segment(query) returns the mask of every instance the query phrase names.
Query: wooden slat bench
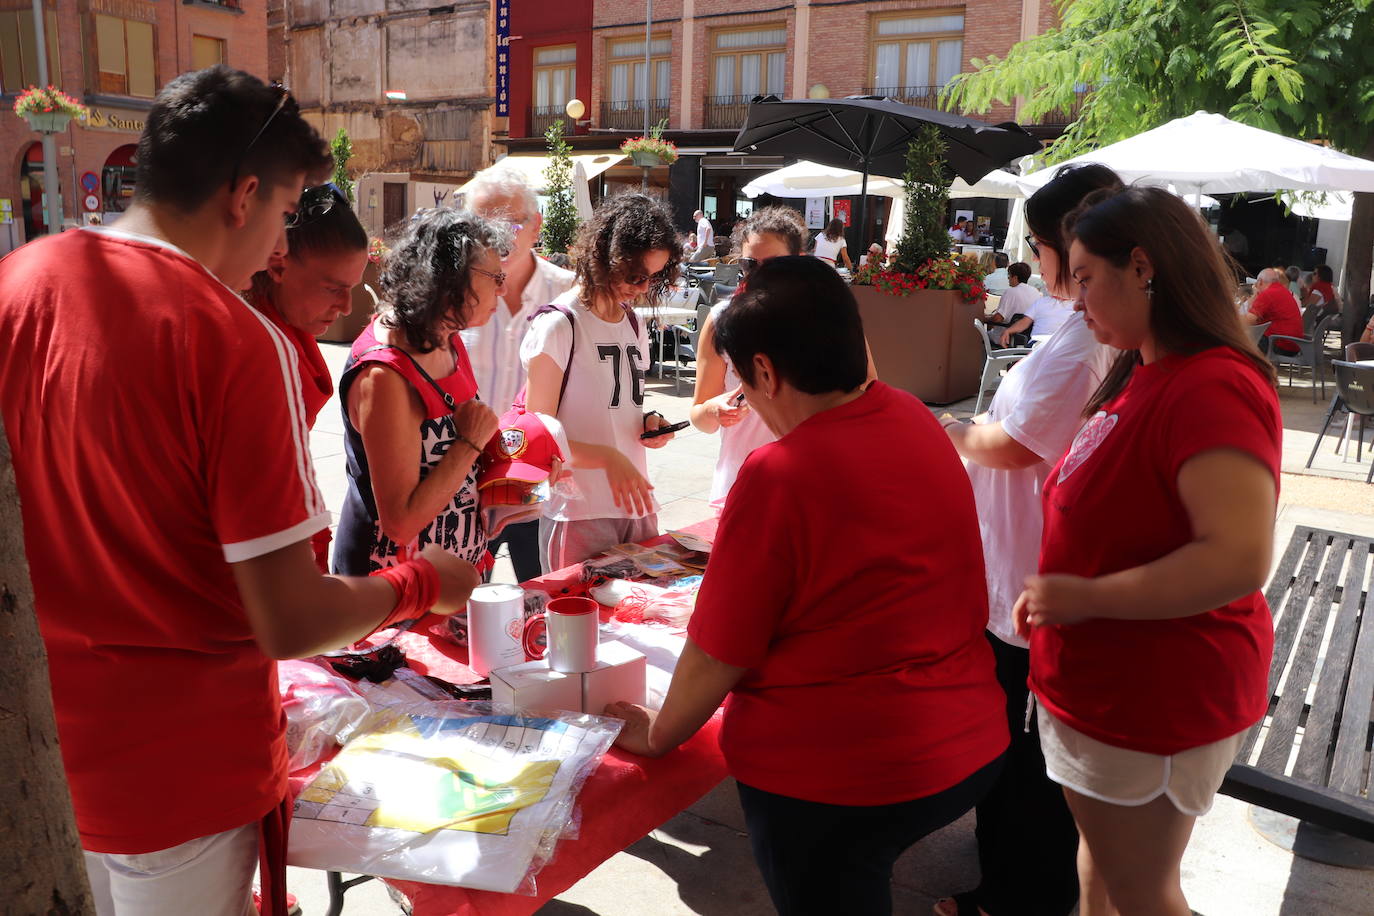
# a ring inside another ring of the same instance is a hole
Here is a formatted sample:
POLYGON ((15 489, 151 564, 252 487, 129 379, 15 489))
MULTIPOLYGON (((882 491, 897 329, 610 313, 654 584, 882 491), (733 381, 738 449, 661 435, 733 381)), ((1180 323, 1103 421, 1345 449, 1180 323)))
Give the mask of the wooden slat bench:
POLYGON ((1374 803, 1370 798, 1371 740, 1374 736, 1374 605, 1368 604, 1370 571, 1374 539, 1298 525, 1265 592, 1275 623, 1275 651, 1268 684, 1270 700, 1266 719, 1251 729, 1220 790, 1227 795, 1351 836, 1374 841, 1374 803))

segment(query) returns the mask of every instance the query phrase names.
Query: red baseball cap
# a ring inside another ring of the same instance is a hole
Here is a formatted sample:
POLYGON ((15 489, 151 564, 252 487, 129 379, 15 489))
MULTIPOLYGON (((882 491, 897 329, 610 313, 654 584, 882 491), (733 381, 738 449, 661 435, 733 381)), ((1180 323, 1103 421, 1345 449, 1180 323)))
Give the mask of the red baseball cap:
POLYGON ((526 411, 519 407, 513 407, 501 417, 498 432, 488 444, 484 452, 486 464, 478 479, 478 490, 505 483, 526 484, 541 483, 550 477, 555 459, 565 460, 565 450, 559 446, 563 438, 562 426, 557 420, 549 416, 526 411))

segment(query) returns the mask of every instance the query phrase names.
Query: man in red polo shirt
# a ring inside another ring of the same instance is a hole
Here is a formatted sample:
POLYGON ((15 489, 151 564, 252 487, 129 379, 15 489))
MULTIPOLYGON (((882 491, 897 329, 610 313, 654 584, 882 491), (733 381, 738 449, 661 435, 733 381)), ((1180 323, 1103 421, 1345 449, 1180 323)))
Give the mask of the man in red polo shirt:
POLYGON ((309 538, 330 520, 313 477, 296 354, 284 335, 235 294, 284 242, 284 225, 306 180, 328 170, 328 149, 284 89, 222 66, 180 76, 158 94, 139 142, 136 201, 116 226, 66 232, 25 245, 0 262, 0 408, 12 450, 37 613, 47 651, 63 760, 99 914, 251 913, 251 879, 262 853, 264 911, 283 912, 287 757, 274 658, 309 655, 356 640, 386 622, 459 607, 479 577, 471 565, 447 555, 416 561, 392 579, 324 577, 315 567, 309 538))
MULTIPOLYGON (((1304 334, 1302 316, 1295 299, 1287 287, 1285 276, 1274 268, 1266 268, 1259 273, 1255 285, 1255 294, 1248 313, 1244 317, 1251 324, 1270 323, 1264 334, 1266 338, 1277 335, 1302 338, 1304 334)), ((1298 346, 1288 341, 1275 341, 1270 343, 1279 353, 1298 353, 1298 346)))

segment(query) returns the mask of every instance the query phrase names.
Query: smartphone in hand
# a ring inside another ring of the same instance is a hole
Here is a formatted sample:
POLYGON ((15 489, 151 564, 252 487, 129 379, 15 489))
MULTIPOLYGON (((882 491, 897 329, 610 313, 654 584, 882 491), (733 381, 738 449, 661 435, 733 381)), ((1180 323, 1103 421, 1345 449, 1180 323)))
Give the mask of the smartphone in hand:
POLYGON ((676 423, 663 426, 653 430, 649 430, 641 433, 640 438, 642 440, 652 439, 682 430, 690 425, 690 421, 681 421, 676 423))

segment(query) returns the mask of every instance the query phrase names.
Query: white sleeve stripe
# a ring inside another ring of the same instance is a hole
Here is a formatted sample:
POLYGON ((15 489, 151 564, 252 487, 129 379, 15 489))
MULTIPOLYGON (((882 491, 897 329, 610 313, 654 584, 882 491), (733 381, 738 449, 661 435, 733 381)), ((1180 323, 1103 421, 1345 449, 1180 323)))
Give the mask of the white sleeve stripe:
POLYGON ((227 563, 241 562, 259 557, 307 539, 330 525, 330 515, 326 512, 312 517, 295 525, 288 529, 245 541, 221 545, 227 563))
POLYGON ((300 478, 305 498, 305 509, 312 514, 326 512, 325 502, 314 480, 313 465, 308 446, 308 427, 306 422, 300 375, 294 347, 282 332, 264 315, 244 302, 242 306, 252 313, 264 327, 275 346, 286 392, 291 418, 292 438, 296 453, 297 472, 300 478))

